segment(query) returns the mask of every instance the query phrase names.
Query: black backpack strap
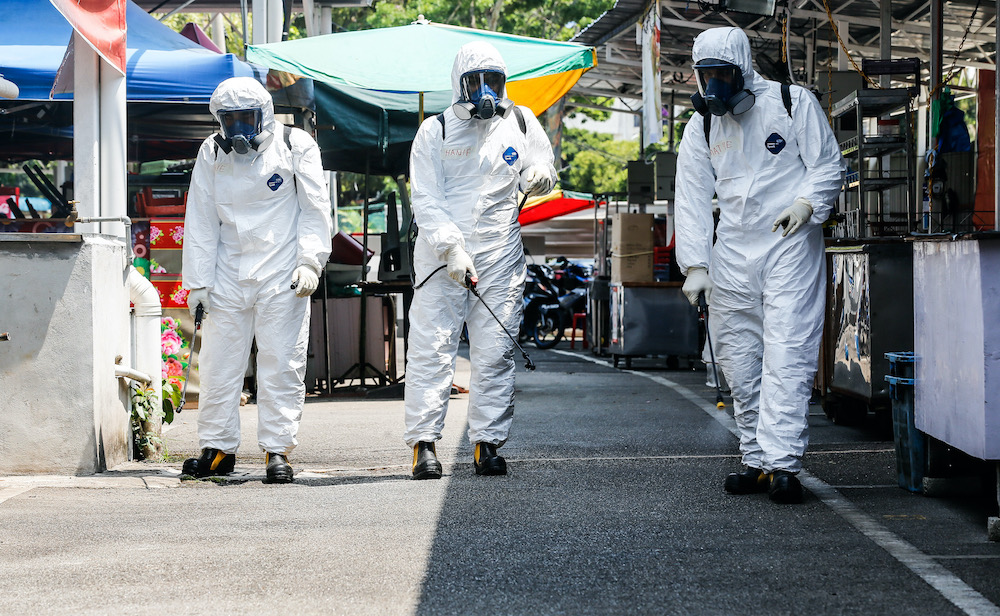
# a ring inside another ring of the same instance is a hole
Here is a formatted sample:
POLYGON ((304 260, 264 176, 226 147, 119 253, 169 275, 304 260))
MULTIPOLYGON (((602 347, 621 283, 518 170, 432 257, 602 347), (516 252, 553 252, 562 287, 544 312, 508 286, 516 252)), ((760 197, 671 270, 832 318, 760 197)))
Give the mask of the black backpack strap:
POLYGON ((297 179, 295 165, 296 167, 294 152, 292 148, 291 141, 292 127, 283 124, 283 139, 286 146, 292 156, 292 164, 293 180, 294 186, 297 192, 297 179))
POLYGON ((781 94, 784 105, 789 118, 793 117, 792 116, 792 104, 789 84, 781 84, 781 94))
POLYGON ((710 144, 711 118, 712 113, 706 113, 703 117, 704 134, 705 138, 707 144, 710 144))
POLYGON ((220 148, 227 154, 231 152, 232 148, 231 144, 229 143, 216 132, 213 136, 215 144, 214 145, 214 152, 216 157, 218 157, 218 153, 220 148))
POLYGON ((445 127, 445 122, 444 113, 442 112, 436 116, 438 121, 441 125, 442 135, 442 141, 444 141, 446 136, 445 127))
POLYGON ((523 116, 521 109, 515 105, 514 109, 514 113, 516 117, 518 124, 522 134, 526 135, 526 123, 523 116))

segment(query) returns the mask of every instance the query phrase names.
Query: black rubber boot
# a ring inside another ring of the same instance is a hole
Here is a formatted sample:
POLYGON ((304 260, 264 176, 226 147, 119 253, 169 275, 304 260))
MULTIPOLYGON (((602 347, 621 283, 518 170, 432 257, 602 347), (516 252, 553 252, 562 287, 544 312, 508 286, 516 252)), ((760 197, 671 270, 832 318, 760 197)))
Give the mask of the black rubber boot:
POLYGON ((725 491, 731 494, 741 495, 766 492, 769 488, 769 476, 759 469, 749 467, 745 470, 738 473, 731 473, 726 477, 724 485, 725 491))
POLYGON ((183 464, 182 469, 183 474, 200 478, 212 476, 223 476, 228 474, 234 470, 235 462, 236 459, 235 454, 225 454, 220 450, 211 448, 207 448, 202 450, 200 457, 187 459, 183 464))
POLYGON ((803 502, 803 490, 800 482, 794 473, 783 470, 778 470, 771 474, 771 479, 770 486, 768 491, 770 499, 774 502, 784 504, 797 504, 803 502))
POLYGON ((475 471, 477 475, 493 476, 507 474, 507 467, 505 459, 497 454, 497 446, 489 443, 475 443, 474 460, 475 471))
POLYGON ((267 484, 278 483, 291 483, 294 478, 293 471, 284 454, 266 452, 266 475, 262 482, 267 484))
POLYGON ((413 479, 419 480, 430 479, 440 479, 442 476, 442 466, 436 456, 436 448, 434 442, 419 442, 412 448, 414 453, 412 471, 413 479))

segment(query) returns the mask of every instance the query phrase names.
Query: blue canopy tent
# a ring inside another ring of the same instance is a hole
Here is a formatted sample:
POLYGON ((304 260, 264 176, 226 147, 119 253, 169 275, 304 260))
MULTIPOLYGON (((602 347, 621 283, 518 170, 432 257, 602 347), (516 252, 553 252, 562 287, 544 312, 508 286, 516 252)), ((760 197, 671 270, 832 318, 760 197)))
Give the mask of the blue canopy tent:
MULTIPOLYGON (((232 76, 250 76, 260 79, 265 69, 259 69, 230 54, 219 54, 206 49, 167 27, 129 0, 126 11, 127 29, 127 80, 129 160, 193 157, 200 143, 215 127, 206 105, 218 83, 232 76)), ((0 143, 0 158, 10 160, 70 158, 72 150, 72 93, 49 96, 72 33, 72 27, 48 0, 4 0, 0 20, 0 72, 20 88, 19 98, 1 102, 0 131, 5 137, 0 143)))

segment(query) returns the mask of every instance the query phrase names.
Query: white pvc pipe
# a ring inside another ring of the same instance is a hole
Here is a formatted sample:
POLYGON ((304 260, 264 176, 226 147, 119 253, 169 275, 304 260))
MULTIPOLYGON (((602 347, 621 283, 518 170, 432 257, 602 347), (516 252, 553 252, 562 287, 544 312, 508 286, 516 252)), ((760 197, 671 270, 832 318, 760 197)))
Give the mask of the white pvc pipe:
POLYGON ((134 306, 135 371, 152 376, 150 384, 154 390, 157 402, 162 401, 162 379, 161 322, 162 310, 158 294, 152 283, 133 267, 129 267, 126 283, 128 287, 129 297, 134 306))
POLYGON ((118 378, 125 378, 137 381, 145 385, 151 384, 151 377, 144 373, 120 365, 116 365, 115 370, 115 376, 118 378))

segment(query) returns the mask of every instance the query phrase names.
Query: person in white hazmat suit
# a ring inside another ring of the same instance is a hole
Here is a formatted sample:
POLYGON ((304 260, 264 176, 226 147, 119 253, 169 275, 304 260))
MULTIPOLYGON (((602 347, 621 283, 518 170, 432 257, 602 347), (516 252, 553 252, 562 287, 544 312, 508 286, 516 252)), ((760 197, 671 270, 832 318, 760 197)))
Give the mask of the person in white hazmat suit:
POLYGON ((691 97, 697 111, 686 126, 679 150, 676 183, 676 248, 678 263, 687 278, 682 289, 693 305, 703 293, 708 301, 716 358, 732 391, 744 470, 728 475, 723 485, 730 494, 768 492, 772 501, 783 503, 802 502, 802 487, 797 477, 808 442, 808 402, 817 367, 825 304, 825 266, 822 228, 842 187, 843 162, 837 142, 820 105, 810 92, 798 86, 788 88, 788 107, 781 84, 764 79, 752 69, 750 43, 743 30, 727 27, 705 30, 695 40, 692 53, 699 92, 691 97), (720 211, 716 243, 712 245, 712 197, 717 194, 720 211), (711 113, 708 140, 704 118, 711 113))
POLYGON ((199 362, 200 385, 198 431, 202 455, 184 462, 184 473, 202 477, 232 472, 240 439, 239 402, 251 343, 256 337, 258 392, 258 444, 266 454, 266 483, 291 483, 294 474, 286 457, 294 447, 305 396, 304 378, 308 339, 310 301, 331 250, 331 207, 319 149, 312 137, 301 129, 286 127, 275 120, 271 96, 259 82, 247 76, 223 80, 211 97, 210 110, 220 123, 221 132, 203 141, 193 171, 186 207, 182 273, 192 317, 200 304, 206 317, 199 362))
POLYGON ((470 345, 471 377, 468 411, 469 438, 474 447, 474 470, 479 475, 506 475, 506 460, 496 452, 507 441, 513 415, 515 367, 513 342, 502 329, 517 335, 522 309, 525 261, 518 219, 517 189, 527 194, 547 194, 556 179, 551 145, 538 120, 527 108, 514 109, 513 102, 505 98, 506 66, 496 48, 482 41, 465 44, 457 53, 452 69, 453 105, 437 116, 426 119, 418 130, 411 152, 410 167, 412 206, 418 229, 414 252, 415 290, 410 312, 405 401, 405 441, 413 450, 413 478, 420 479, 441 478, 442 470, 434 445, 441 437, 455 370, 460 333, 467 322, 470 345), (466 276, 475 282, 481 300, 466 287, 466 276))

